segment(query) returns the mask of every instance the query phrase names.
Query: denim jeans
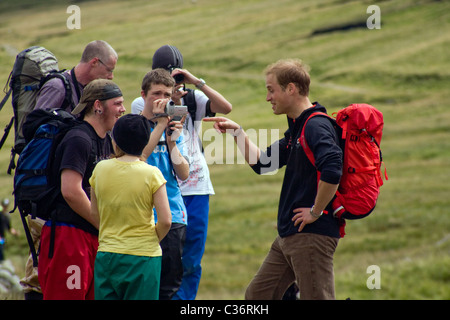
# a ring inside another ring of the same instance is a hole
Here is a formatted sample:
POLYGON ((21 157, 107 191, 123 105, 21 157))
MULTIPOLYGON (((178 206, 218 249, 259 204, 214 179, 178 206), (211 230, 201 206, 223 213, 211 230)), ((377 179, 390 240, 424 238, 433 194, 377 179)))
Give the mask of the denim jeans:
POLYGON ((300 290, 300 299, 335 299, 334 288, 333 256, 338 243, 338 238, 309 233, 298 233, 296 234, 282 238, 278 236, 273 243, 271 248, 262 265, 246 290, 245 298, 248 300, 278 300, 282 298, 285 292, 295 280, 300 290))

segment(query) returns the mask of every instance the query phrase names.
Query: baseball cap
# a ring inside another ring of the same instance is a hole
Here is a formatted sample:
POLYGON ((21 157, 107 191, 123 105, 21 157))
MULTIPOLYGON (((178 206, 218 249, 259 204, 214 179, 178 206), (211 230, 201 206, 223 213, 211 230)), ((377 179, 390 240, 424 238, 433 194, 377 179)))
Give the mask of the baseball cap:
MULTIPOLYGON (((168 45, 164 45, 155 51, 152 61, 152 69, 162 68, 171 72, 176 68, 183 68, 183 57, 180 51, 174 46, 168 45)), ((177 84, 184 81, 184 74, 178 74, 174 76, 174 78, 177 84)))
POLYGON ((174 46, 168 45, 164 45, 155 51, 152 61, 152 69, 161 68, 171 71, 170 69, 175 68, 183 68, 183 58, 179 50, 174 46))
POLYGON ((93 102, 96 100, 105 101, 114 98, 123 96, 121 91, 117 84, 110 80, 106 79, 97 79, 90 82, 84 87, 82 95, 80 100, 78 104, 71 113, 74 114, 78 114, 82 112, 86 107, 89 102, 93 102))

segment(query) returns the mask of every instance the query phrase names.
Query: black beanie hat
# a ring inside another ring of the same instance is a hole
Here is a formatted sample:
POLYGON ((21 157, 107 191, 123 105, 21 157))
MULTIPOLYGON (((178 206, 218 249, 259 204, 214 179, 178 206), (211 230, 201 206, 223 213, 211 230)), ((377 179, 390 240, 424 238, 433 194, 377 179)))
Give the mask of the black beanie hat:
POLYGON ((144 116, 135 114, 126 114, 119 118, 115 124, 112 131, 112 136, 118 147, 126 153, 131 155, 140 156, 144 148, 148 143, 150 136, 151 130, 149 122, 144 116))

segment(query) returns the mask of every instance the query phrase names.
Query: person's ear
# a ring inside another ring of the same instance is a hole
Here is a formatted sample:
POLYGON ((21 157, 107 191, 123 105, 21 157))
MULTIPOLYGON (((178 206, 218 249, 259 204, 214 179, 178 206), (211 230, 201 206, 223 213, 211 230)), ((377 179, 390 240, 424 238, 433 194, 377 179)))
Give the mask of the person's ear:
POLYGON ((286 92, 291 95, 296 93, 298 90, 294 83, 288 83, 288 85, 286 87, 286 92))

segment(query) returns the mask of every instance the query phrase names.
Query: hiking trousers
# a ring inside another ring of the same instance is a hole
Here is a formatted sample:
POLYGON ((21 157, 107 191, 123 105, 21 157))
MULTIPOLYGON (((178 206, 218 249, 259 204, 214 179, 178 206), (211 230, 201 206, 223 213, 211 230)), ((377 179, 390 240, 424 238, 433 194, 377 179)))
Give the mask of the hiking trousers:
POLYGON ((39 255, 38 272, 38 276, 42 291, 44 300, 94 300, 94 264, 98 246, 98 237, 71 225, 62 223, 56 223, 54 243, 53 256, 49 256, 50 251, 51 231, 51 222, 49 221, 42 227, 41 240, 41 247, 39 255))
POLYGON ((288 288, 296 281, 300 291, 300 299, 312 300, 327 299, 335 299, 334 286, 333 256, 338 243, 338 238, 331 237, 310 233, 298 233, 287 237, 283 237, 278 236, 273 243, 271 248, 262 265, 246 290, 245 297, 248 300, 280 300, 288 288))

